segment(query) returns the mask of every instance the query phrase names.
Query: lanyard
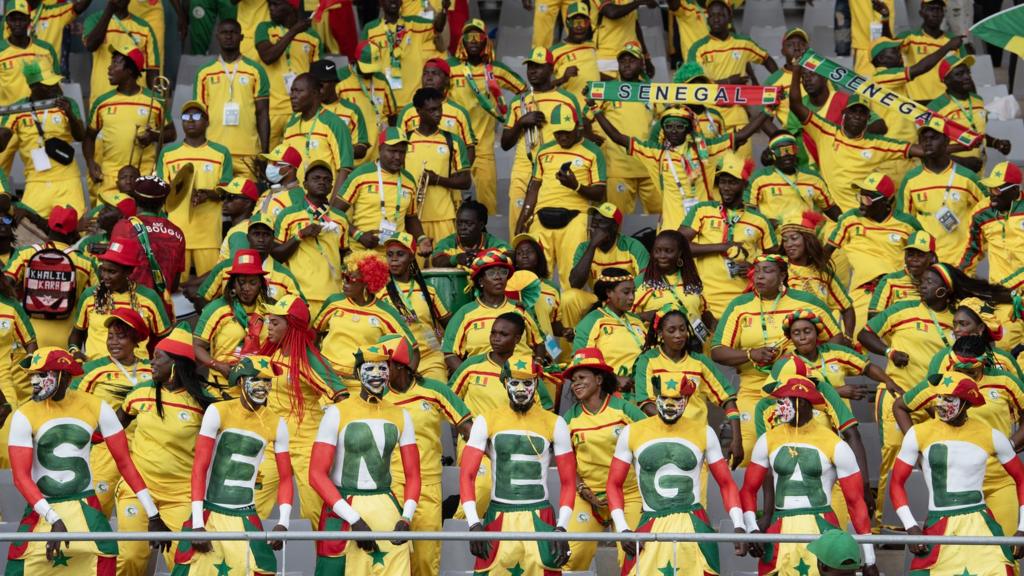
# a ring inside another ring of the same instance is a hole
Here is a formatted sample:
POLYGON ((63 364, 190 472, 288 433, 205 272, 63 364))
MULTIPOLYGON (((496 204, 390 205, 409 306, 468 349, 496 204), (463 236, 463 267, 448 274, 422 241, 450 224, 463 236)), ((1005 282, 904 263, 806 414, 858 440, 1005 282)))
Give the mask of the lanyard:
POLYGON ((800 191, 795 181, 791 180, 787 175, 777 168, 773 169, 776 173, 781 178, 791 187, 798 197, 801 195, 800 191))
POLYGON ((938 320, 937 316, 931 308, 925 304, 921 303, 928 313, 932 322, 939 334, 943 342, 944 346, 952 346, 948 339, 938 320))
MULTIPOLYGON (((322 209, 315 206, 307 197, 305 200, 307 205, 306 210, 310 218, 310 223, 316 222, 321 224, 325 224, 331 221, 327 215, 329 211, 329 206, 322 209)), ((325 253, 320 241, 319 235, 312 238, 315 242, 317 249, 324 259, 327 264, 331 278, 338 278, 340 275, 335 267, 325 253)))
POLYGON ((50 109, 45 110, 41 123, 34 109, 29 111, 38 130, 39 147, 44 147, 44 143, 45 136, 44 131, 50 111, 50 109))
MULTIPOLYGON (((386 206, 382 169, 379 161, 375 162, 378 184, 378 190, 381 215, 383 220, 388 221, 386 206)), ((403 188, 402 175, 400 170, 398 176, 396 195, 395 218, 393 223, 397 224, 400 211, 401 199, 401 193, 403 188)))
POLYGON ((418 289, 418 288, 414 280, 410 280, 408 288, 407 290, 400 287, 397 281, 395 283, 399 296, 409 315, 406 319, 408 323, 414 323, 419 319, 412 302, 412 296, 418 289))
POLYGON ((383 104, 383 102, 378 102, 375 96, 374 77, 371 76, 369 83, 369 91, 365 86, 360 75, 357 73, 354 75, 361 91, 370 103, 370 107, 374 110, 377 129, 380 130, 382 126, 382 118, 381 109, 383 107, 377 104, 383 104))
MULTIPOLYGON (((730 216, 727 209, 724 204, 720 204, 719 209, 721 218, 723 222, 723 228, 722 243, 728 243, 731 239, 731 235, 732 227, 739 222, 742 217, 741 213, 730 216)), ((737 212, 741 212, 739 209, 737 212)))
MULTIPOLYGON (((827 381, 825 374, 825 358, 823 353, 818 349, 819 361, 819 369, 822 382, 823 381, 827 381)), ((793 354, 802 360, 808 365, 812 365, 815 363, 801 355, 794 352, 793 354)))
POLYGON ((129 382, 133 388, 138 384, 137 372, 138 364, 138 359, 132 366, 132 371, 130 376, 124 366, 115 358, 111 357, 110 359, 121 373, 129 382))
POLYGON ((943 192, 943 206, 949 209, 948 203, 950 195, 950 189, 953 185, 956 174, 956 163, 951 161, 950 162, 950 174, 943 192))
MULTIPOLYGON (((317 112, 311 122, 311 124, 307 133, 305 144, 307 155, 310 153, 311 145, 315 128, 322 110, 324 109, 322 107, 317 110, 317 112)), ((302 121, 301 116, 300 117, 300 130, 302 121)))
POLYGON ((967 120, 971 129, 976 131, 975 121, 974 123, 973 107, 970 100, 970 96, 967 97, 968 104, 967 109, 963 108, 955 97, 950 96, 950 100, 954 103, 967 120))
MULTIPOLYGON (((766 316, 763 304, 764 300, 758 295, 757 295, 760 311, 760 320, 762 335, 763 346, 769 346, 767 329, 766 316)), ((775 313, 780 303, 781 298, 785 292, 785 288, 780 288, 779 292, 775 298, 770 312, 771 314, 775 313)))
POLYGON ((217 59, 218 60, 228 81, 229 92, 228 99, 229 102, 234 102, 234 97, 233 93, 234 85, 234 81, 238 71, 238 61, 236 60, 233 64, 233 68, 230 73, 222 56, 217 59))

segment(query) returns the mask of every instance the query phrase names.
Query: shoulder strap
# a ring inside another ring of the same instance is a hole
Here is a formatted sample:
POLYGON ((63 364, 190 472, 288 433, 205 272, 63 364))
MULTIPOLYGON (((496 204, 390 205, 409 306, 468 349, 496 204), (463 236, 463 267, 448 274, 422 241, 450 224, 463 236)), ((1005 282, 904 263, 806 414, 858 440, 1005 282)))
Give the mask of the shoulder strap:
POLYGON ((153 251, 145 224, 137 217, 130 217, 129 221, 137 235, 140 243, 147 257, 151 277, 154 284, 154 289, 162 298, 166 288, 166 282, 159 264, 156 259, 153 251))

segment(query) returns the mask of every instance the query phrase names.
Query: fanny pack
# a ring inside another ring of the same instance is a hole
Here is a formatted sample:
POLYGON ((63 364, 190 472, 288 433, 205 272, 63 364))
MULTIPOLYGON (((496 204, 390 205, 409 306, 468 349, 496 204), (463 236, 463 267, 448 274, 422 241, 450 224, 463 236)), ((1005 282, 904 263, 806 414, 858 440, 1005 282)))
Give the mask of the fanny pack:
POLYGON ((573 210, 562 208, 543 208, 537 211, 536 216, 544 227, 550 229, 564 229, 574 218, 580 214, 580 210, 573 210))

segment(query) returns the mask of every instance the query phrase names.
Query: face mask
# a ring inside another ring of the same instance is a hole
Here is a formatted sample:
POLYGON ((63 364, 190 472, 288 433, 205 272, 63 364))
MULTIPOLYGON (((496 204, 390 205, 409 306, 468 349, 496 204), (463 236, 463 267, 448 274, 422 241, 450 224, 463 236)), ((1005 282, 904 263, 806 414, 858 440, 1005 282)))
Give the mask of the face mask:
POLYGON ((936 400, 936 411, 938 418, 944 422, 948 422, 958 417, 961 411, 962 403, 960 398, 953 396, 939 396, 936 400))
POLYGON ((794 421, 796 417, 796 409, 791 398, 781 398, 777 400, 775 413, 776 419, 779 423, 789 423, 794 421))
POLYGON ((268 164, 265 169, 265 175, 268 181, 274 184, 278 184, 282 181, 283 177, 281 172, 281 168, 274 164, 268 164))
POLYGON ((506 389, 513 408, 519 411, 525 411, 532 405, 537 385, 537 381, 533 379, 509 379, 506 383, 506 389))
POLYGON ((389 380, 389 368, 387 362, 364 362, 360 367, 360 380, 364 388, 373 395, 377 396, 381 396, 389 380))
POLYGON ((655 402, 658 413, 661 419, 666 423, 672 423, 678 420, 683 414, 688 403, 689 397, 672 397, 658 396, 655 402))
POLYGON ((270 380, 254 377, 245 377, 243 381, 242 389, 245 396, 250 403, 255 406, 260 406, 265 405, 271 388, 271 384, 270 380))
POLYGON ((32 386, 32 400, 39 402, 43 401, 51 397, 56 391, 58 386, 59 374, 57 371, 47 371, 49 372, 33 373, 30 377, 30 382, 32 386))

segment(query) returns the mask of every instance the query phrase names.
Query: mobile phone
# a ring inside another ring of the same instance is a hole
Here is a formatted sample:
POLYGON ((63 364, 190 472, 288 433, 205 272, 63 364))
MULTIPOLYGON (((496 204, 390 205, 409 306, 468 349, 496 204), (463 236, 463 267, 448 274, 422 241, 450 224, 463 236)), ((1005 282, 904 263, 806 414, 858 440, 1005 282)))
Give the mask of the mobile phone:
POLYGON ((562 172, 567 173, 571 171, 571 162, 566 161, 562 164, 560 168, 561 173, 562 172))

